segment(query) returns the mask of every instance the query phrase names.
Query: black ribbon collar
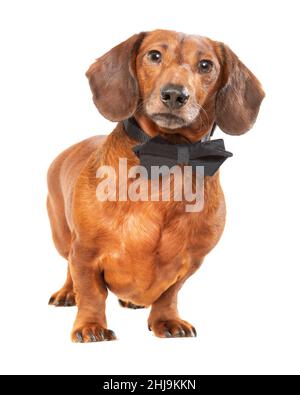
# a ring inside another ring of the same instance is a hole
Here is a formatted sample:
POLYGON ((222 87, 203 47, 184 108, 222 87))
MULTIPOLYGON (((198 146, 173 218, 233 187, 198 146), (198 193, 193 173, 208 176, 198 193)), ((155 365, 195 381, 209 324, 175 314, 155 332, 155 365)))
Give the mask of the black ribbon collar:
POLYGON ((210 140, 211 133, 199 142, 187 144, 172 144, 160 136, 152 138, 143 131, 137 123, 134 118, 129 118, 123 122, 125 131, 129 137, 141 143, 133 148, 134 152, 140 160, 140 164, 146 168, 150 178, 151 172, 151 166, 167 166, 170 168, 176 165, 187 165, 192 166, 193 170, 198 166, 204 166, 204 176, 213 176, 228 157, 232 157, 232 153, 225 150, 224 142, 222 139, 210 140))

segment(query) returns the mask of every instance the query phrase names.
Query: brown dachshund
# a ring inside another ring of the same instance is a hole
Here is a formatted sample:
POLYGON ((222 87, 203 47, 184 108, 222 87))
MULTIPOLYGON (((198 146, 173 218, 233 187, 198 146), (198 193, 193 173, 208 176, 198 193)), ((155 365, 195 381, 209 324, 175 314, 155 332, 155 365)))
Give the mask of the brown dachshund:
POLYGON ((140 161, 132 149, 138 143, 125 132, 123 120, 134 118, 139 127, 151 138, 159 135, 170 143, 196 143, 209 134, 216 123, 223 132, 233 135, 243 134, 251 128, 256 119, 264 94, 258 80, 226 45, 200 36, 158 30, 135 35, 117 46, 96 61, 90 68, 87 73, 95 105, 103 116, 110 120, 119 122, 111 134, 89 138, 67 149, 54 160, 48 172, 48 211, 55 245, 58 251, 68 262, 68 274, 63 288, 51 297, 49 304, 57 306, 78 306, 78 311, 71 337, 74 342, 90 342, 116 339, 115 333, 107 328, 105 306, 108 289, 117 295, 122 306, 132 308, 152 306, 148 322, 149 328, 157 337, 184 337, 197 335, 195 329, 190 323, 181 319, 177 310, 177 295, 184 282, 199 268, 205 257, 214 247, 220 238, 224 228, 226 211, 224 198, 219 179, 219 172, 204 179, 204 208, 198 212, 185 212, 185 201, 98 201, 96 191, 100 181, 96 174, 100 166, 107 165, 117 169, 119 158, 127 158, 128 167, 138 165, 140 161))

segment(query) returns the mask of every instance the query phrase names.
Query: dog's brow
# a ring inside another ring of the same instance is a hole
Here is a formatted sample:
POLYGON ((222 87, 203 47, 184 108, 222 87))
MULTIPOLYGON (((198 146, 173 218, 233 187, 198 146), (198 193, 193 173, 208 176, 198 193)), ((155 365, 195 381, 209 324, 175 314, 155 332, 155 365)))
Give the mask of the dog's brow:
POLYGON ((160 47, 166 50, 167 48, 168 50, 169 45, 166 43, 155 43, 150 45, 152 46, 150 47, 160 47))
POLYGON ((200 58, 205 57, 205 58, 209 58, 212 56, 207 52, 205 52, 200 50, 196 52, 198 53, 197 54, 200 58))

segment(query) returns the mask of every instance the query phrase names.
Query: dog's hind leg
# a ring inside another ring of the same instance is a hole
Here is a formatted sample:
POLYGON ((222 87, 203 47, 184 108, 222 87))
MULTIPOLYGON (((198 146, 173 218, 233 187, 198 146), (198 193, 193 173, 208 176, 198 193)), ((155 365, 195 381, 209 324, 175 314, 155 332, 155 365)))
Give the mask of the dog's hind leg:
POLYGON ((68 267, 67 277, 66 281, 63 287, 57 292, 52 295, 49 301, 49 305, 53 305, 57 307, 65 307, 76 306, 75 295, 73 288, 73 282, 71 277, 69 268, 68 267))
MULTIPOLYGON (((53 203, 53 199, 49 195, 47 205, 50 221, 52 232, 53 240, 56 247, 61 256, 68 260, 69 253, 71 244, 71 233, 68 226, 63 212, 58 204, 53 203)), ((52 295, 49 301, 49 305, 53 305, 59 307, 75 306, 76 304, 72 278, 68 267, 67 278, 65 283, 61 289, 57 292, 52 295)))

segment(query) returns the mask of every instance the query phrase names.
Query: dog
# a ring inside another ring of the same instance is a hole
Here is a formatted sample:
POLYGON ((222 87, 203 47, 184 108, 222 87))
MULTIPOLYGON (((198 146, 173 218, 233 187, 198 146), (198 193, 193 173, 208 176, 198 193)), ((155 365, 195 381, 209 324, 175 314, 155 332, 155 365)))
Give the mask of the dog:
POLYGON ((132 124, 143 136, 153 140, 159 138, 174 146, 193 146, 201 141, 204 147, 215 124, 229 135, 241 135, 252 127, 257 117, 264 93, 259 81, 227 45, 204 37, 163 30, 135 34, 95 61, 86 73, 97 109, 106 119, 119 123, 108 136, 94 136, 74 145, 60 154, 51 165, 48 172, 48 194, 47 205, 54 243, 58 251, 68 262, 67 278, 63 287, 51 297, 49 304, 56 306, 78 306, 78 312, 71 335, 72 341, 82 343, 116 339, 115 333, 106 326, 105 302, 109 290, 117 296, 122 306, 128 308, 151 307, 148 323, 149 329, 160 338, 196 336, 196 329, 188 322, 180 318, 177 308, 177 294, 184 283, 201 265, 205 257, 219 241, 225 225, 226 207, 219 179, 219 171, 204 177, 204 205, 200 212, 185 212, 183 202, 173 201, 100 201, 97 197, 97 189, 100 181, 96 174, 100 166, 108 166, 118 170, 120 158, 126 158, 129 167, 139 166, 139 158, 133 150, 137 143, 133 135, 127 134, 124 121, 131 119, 132 124))

